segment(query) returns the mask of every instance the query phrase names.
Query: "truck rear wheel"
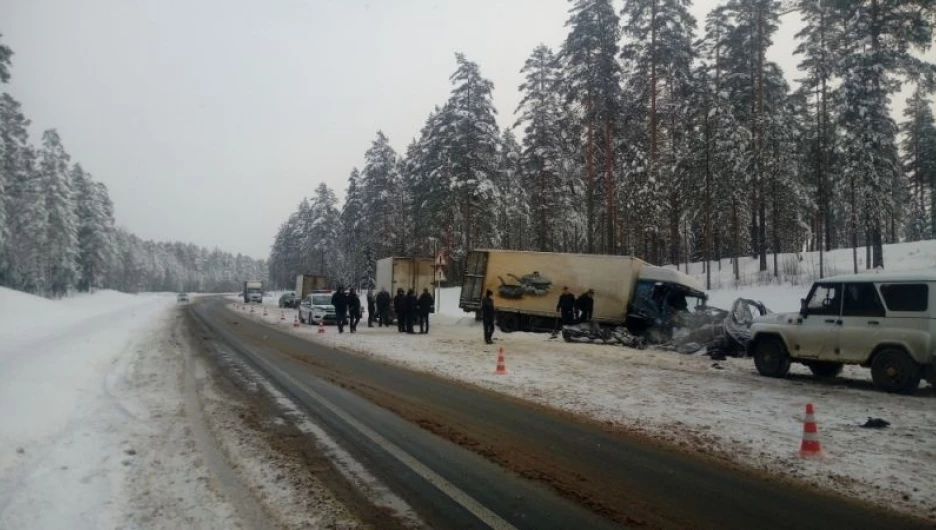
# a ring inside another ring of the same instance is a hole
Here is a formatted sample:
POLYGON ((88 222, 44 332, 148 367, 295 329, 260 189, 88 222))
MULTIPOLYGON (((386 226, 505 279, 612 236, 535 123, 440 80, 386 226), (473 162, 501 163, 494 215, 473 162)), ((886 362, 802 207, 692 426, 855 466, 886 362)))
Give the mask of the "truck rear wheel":
POLYGON ((498 321, 500 330, 505 333, 511 333, 518 330, 519 320, 517 315, 510 313, 498 313, 498 321))
POLYGON ((887 392, 911 394, 918 388, 922 375, 922 368, 906 352, 895 348, 888 348, 875 355, 871 368, 873 383, 879 388, 887 392))
POLYGON ((810 362, 808 366, 814 376, 821 378, 833 378, 839 376, 843 369, 843 364, 841 363, 815 361, 817 362, 810 362))
POLYGON ((754 346, 753 351, 755 365, 759 373, 764 376, 778 378, 786 377, 791 364, 791 360, 785 346, 781 340, 775 337, 766 337, 757 341, 754 346))

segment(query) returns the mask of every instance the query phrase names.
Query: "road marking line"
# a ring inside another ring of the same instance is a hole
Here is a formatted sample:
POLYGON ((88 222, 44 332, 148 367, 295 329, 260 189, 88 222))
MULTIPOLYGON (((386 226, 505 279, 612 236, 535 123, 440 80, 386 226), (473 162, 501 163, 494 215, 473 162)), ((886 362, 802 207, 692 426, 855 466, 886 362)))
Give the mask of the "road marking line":
POLYGON ((267 363, 265 358, 262 363, 317 401, 327 409, 382 448, 425 480, 437 488, 488 526, 496 530, 517 530, 514 526, 501 518, 454 485, 417 460, 375 431, 350 416, 317 392, 304 386, 287 373, 267 363))

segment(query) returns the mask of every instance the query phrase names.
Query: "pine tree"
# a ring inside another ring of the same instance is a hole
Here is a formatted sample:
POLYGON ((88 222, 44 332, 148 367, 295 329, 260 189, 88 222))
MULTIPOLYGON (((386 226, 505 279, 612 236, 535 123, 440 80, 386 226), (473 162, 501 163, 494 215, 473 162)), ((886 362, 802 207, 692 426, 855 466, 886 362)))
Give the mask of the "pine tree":
POLYGON ((906 120, 900 127, 903 137, 901 146, 903 151, 902 163, 910 193, 911 207, 907 237, 915 240, 932 238, 936 233, 936 123, 931 106, 931 101, 922 85, 918 85, 913 95, 908 99, 904 114, 906 120))
POLYGON ((516 112, 518 116, 516 126, 523 125, 523 148, 521 153, 522 173, 522 188, 528 191, 532 241, 529 246, 539 251, 555 251, 561 238, 563 223, 559 213, 568 213, 562 203, 563 196, 568 194, 566 183, 568 175, 563 166, 562 125, 563 109, 560 97, 561 83, 559 66, 551 49, 543 44, 534 49, 521 71, 525 76, 525 81, 519 88, 523 95, 516 112))
POLYGON ((497 166, 498 183, 495 200, 498 206, 497 216, 496 243, 501 248, 522 250, 529 245, 530 220, 529 211, 529 195, 523 184, 524 180, 521 161, 521 149, 510 129, 504 131, 500 141, 497 166))
POLYGON ((8 194, 8 209, 10 233, 8 249, 10 266, 8 276, 10 284, 21 290, 34 293, 43 289, 45 284, 44 271, 46 219, 41 175, 37 166, 37 154, 31 146, 26 145, 21 151, 7 188, 8 194))
MULTIPOLYGON (((73 195, 68 172, 69 156, 63 148, 57 131, 53 129, 43 133, 43 146, 41 154, 40 166, 45 194, 45 211, 47 218, 47 231, 45 235, 46 251, 46 291, 50 296, 59 297, 65 294, 74 286, 77 275, 77 258, 78 252, 77 223, 73 206, 73 195)), ((128 270, 127 277, 133 273, 128 270)))
POLYGON ((602 251, 613 254, 617 248, 615 204, 616 189, 614 176, 615 158, 614 154, 616 118, 619 114, 621 95, 621 69, 617 59, 620 34, 619 19, 610 0, 575 0, 566 26, 570 28, 559 55, 559 61, 562 66, 567 99, 574 105, 573 110, 582 126, 585 168, 586 248, 588 252, 602 251), (602 197, 606 200, 603 206, 598 203, 602 197))
POLYGON ((389 143, 388 138, 379 130, 376 138, 365 154, 365 165, 360 174, 359 189, 361 208, 358 221, 361 227, 364 249, 378 259, 390 256, 400 247, 403 235, 399 232, 402 228, 401 210, 402 206, 400 199, 402 188, 401 177, 399 173, 398 156, 389 143))
MULTIPOLYGON (((0 83, 8 83, 10 79, 9 67, 13 53, 9 47, 0 43, 0 83)), ((0 37, 2 37, 1 33, 0 37)))
MULTIPOLYGON (((75 209, 78 222, 78 259, 80 275, 77 286, 80 291, 91 291, 103 286, 103 280, 107 273, 107 268, 114 256, 114 231, 113 208, 105 186, 94 181, 92 177, 83 170, 80 164, 74 164, 71 173, 71 181, 75 194, 75 209)), ((166 284, 166 290, 178 290, 179 286, 166 284)))
POLYGON ((446 202, 455 219, 455 233, 458 237, 453 251, 455 260, 463 258, 470 249, 490 245, 494 238, 494 226, 490 208, 495 205, 497 189, 497 157, 499 141, 499 130, 495 120, 496 111, 492 101, 493 83, 483 77, 477 64, 468 60, 461 54, 456 54, 457 69, 450 78, 454 86, 444 114, 445 121, 441 131, 441 141, 446 151, 450 172, 447 187, 450 197, 446 202))
POLYGON ((339 246, 341 250, 341 254, 338 258, 339 277, 343 284, 352 285, 354 280, 358 278, 367 267, 365 253, 369 253, 362 244, 364 240, 363 228, 361 222, 363 211, 360 182, 360 173, 357 168, 353 168, 348 179, 348 185, 345 196, 345 202, 339 216, 340 227, 338 231, 341 239, 339 246))
POLYGON ((5 92, 0 97, 0 282, 7 283, 11 281, 9 277, 14 256, 11 255, 10 244, 12 213, 16 206, 13 202, 17 196, 12 189, 15 185, 15 181, 22 176, 23 159, 28 143, 27 127, 31 124, 22 113, 20 103, 5 92))

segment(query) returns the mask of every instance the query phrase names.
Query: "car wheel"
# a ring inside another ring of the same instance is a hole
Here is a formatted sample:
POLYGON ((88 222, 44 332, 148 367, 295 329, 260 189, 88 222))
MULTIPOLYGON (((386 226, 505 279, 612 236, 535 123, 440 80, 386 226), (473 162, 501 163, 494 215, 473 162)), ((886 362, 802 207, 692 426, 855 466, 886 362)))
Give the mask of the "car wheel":
POLYGON ((767 337, 758 341, 753 348, 754 352, 754 360, 756 368, 761 375, 769 377, 781 378, 786 376, 789 370, 791 364, 791 360, 785 346, 781 340, 775 337, 767 337))
POLYGON ((843 363, 827 362, 811 362, 808 366, 814 376, 822 378, 833 378, 839 376, 843 369, 843 363))
POLYGON ((872 363, 871 369, 873 382, 879 388, 887 392, 898 393, 912 393, 918 388, 922 375, 922 368, 903 350, 892 348, 888 348, 877 354, 872 363))

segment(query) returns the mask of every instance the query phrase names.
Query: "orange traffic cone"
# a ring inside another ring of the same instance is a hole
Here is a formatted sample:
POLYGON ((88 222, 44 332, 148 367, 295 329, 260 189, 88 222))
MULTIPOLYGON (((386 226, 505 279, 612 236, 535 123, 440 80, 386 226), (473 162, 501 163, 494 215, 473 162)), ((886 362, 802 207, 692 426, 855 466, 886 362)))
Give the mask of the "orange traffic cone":
POLYGON ((264 306, 262 315, 265 319, 267 316, 267 310, 266 306, 264 306))
POLYGON ((250 313, 254 313, 254 306, 252 305, 250 305, 249 311, 250 313))
POLYGON ((321 322, 320 320, 317 332, 319 334, 325 334, 326 331, 322 320, 321 322))
POLYGON ((817 426, 814 415, 814 409, 812 404, 806 404, 806 414, 804 422, 804 429, 801 447, 799 454, 800 458, 819 458, 823 456, 821 445, 819 440, 817 426))
POLYGON ((299 321, 298 314, 297 314, 294 320, 293 327, 296 328, 300 327, 300 323, 299 321))
POLYGON ((285 318, 284 311, 281 311, 281 315, 280 322, 283 323, 285 322, 285 318))
POLYGON ((504 354, 503 347, 499 347, 498 353, 497 362, 495 373, 498 374, 506 374, 507 372, 505 362, 505 358, 504 354))

